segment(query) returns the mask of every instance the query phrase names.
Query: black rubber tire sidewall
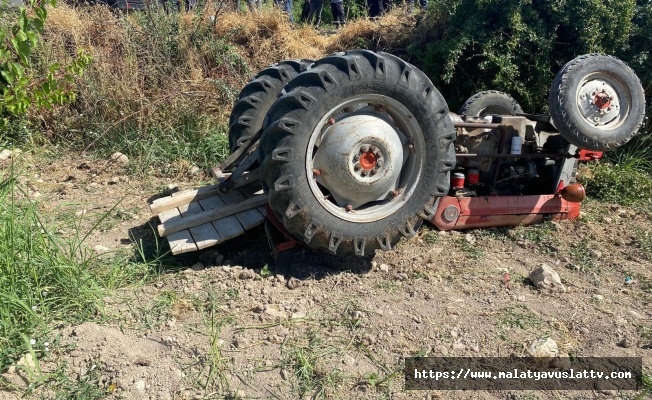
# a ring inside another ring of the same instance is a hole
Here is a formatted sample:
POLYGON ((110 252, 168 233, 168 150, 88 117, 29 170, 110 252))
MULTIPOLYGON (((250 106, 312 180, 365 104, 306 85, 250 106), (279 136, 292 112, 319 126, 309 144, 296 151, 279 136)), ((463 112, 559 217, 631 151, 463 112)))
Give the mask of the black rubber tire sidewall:
POLYGON ((415 67, 392 55, 367 51, 352 51, 337 54, 315 62, 310 70, 299 75, 284 88, 285 93, 271 108, 268 115, 269 125, 263 133, 260 146, 261 178, 271 208, 285 227, 297 240, 307 243, 310 247, 339 254, 360 254, 359 245, 364 240, 364 255, 378 248, 390 249, 404 236, 411 237, 421 225, 425 209, 431 210, 436 197, 448 194, 450 171, 455 165, 454 141, 455 131, 449 117, 446 102, 427 77, 415 67), (385 218, 371 222, 359 223, 342 220, 325 209, 315 197, 310 187, 306 170, 307 147, 314 128, 328 111, 352 96, 372 93, 385 95, 402 103, 418 119, 426 149, 421 176, 412 195, 401 208, 385 218), (322 87, 322 79, 326 75, 337 83, 328 90, 322 87), (285 160, 279 159, 278 154, 290 151, 292 156, 285 160), (345 72, 349 66, 355 64, 360 73, 345 72), (383 64, 384 71, 382 79, 378 73, 378 64, 383 64), (279 189, 283 182, 291 184, 289 188, 279 189), (288 120, 292 126, 292 133, 284 125, 288 120), (407 70, 408 82, 401 82, 407 70), (311 99, 307 107, 300 102, 311 99), (338 241, 339 245, 334 250, 332 244, 338 241), (313 237, 308 231, 316 232, 313 237))
POLYGON ((232 153, 242 145, 248 144, 247 140, 254 136, 262 129, 267 112, 278 97, 286 83, 311 65, 312 60, 286 60, 268 67, 258 73, 241 91, 230 115, 228 136, 229 140, 229 147, 232 153))
POLYGON ((466 115, 475 117, 479 117, 483 115, 516 115, 524 112, 516 100, 509 95, 503 92, 492 90, 479 92, 467 99, 459 111, 459 115, 466 115))
POLYGON ((645 114, 645 101, 644 92, 640 81, 633 70, 622 61, 612 56, 601 54, 586 54, 578 57, 566 64, 554 79, 550 92, 549 101, 551 117, 560 134, 569 142, 581 148, 604 151, 617 148, 628 142, 638 131, 642 125, 645 114), (587 75, 600 71, 605 74, 619 77, 619 81, 624 85, 631 95, 629 112, 621 124, 612 129, 604 130, 596 128, 583 118, 577 106, 576 94, 579 86, 587 75))

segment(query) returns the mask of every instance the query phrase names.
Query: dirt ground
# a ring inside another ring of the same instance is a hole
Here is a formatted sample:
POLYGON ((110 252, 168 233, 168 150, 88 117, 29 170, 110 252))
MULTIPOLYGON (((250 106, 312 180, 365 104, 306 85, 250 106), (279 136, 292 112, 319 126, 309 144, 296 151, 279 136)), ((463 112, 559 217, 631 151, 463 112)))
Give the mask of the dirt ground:
MULTIPOLYGON (((633 209, 586 201, 581 220, 525 227, 442 233, 424 226, 417 237, 401 243, 393 252, 378 252, 373 258, 338 258, 301 248, 289 249, 274 262, 261 227, 243 237, 204 251, 166 259, 171 265, 161 278, 145 285, 117 290, 105 299, 106 309, 99 321, 57 328, 62 342, 46 363, 63 364, 72 378, 92 380, 116 399, 325 398, 358 399, 423 399, 446 398, 492 399, 633 398, 635 392, 597 391, 405 391, 402 364, 408 356, 526 356, 528 347, 535 339, 550 337, 556 342, 562 356, 642 356, 646 367, 652 369, 652 269, 640 242, 641 234, 652 230, 651 216, 633 209), (530 272, 544 263, 556 270, 567 291, 547 292, 536 289, 527 278, 530 272)), ((81 220, 84 227, 90 227, 103 213, 110 213, 86 242, 89 249, 110 256, 135 252, 132 241, 141 242, 149 255, 157 245, 151 226, 157 224, 146 203, 171 183, 185 189, 208 183, 209 178, 201 172, 183 171, 173 178, 134 179, 121 167, 104 160, 70 156, 49 165, 33 165, 22 179, 40 200, 42 208, 81 220)), ((17 394, 4 392, 0 399, 18 398, 17 394)), ((47 388, 37 396, 48 396, 47 388)), ((60 235, 73 234, 62 229, 60 235)))

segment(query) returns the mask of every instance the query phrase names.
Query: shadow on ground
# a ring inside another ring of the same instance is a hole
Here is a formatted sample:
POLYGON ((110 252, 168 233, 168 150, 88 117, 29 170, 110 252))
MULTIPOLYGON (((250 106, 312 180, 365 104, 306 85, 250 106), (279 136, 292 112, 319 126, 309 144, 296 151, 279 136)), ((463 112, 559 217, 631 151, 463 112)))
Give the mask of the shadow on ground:
POLYGON ((153 217, 146 222, 129 230, 129 236, 134 244, 134 261, 157 264, 160 273, 173 273, 190 267, 199 262, 208 268, 222 265, 241 266, 260 274, 262 269, 266 267, 266 273, 281 274, 287 279, 291 278, 320 280, 327 276, 347 271, 363 274, 371 270, 371 257, 337 256, 298 245, 289 249, 282 251, 275 257, 269 245, 265 229, 262 225, 248 231, 243 235, 221 244, 199 251, 172 256, 167 240, 159 238, 156 232, 157 218, 153 217))

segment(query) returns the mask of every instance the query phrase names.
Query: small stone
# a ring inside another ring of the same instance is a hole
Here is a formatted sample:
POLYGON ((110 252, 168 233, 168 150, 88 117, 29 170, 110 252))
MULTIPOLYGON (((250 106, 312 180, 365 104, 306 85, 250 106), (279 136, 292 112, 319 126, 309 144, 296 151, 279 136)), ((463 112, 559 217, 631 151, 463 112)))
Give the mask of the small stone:
POLYGON ((286 286, 287 288, 292 290, 297 288, 301 286, 302 283, 303 282, 298 279, 293 277, 294 278, 291 278, 287 281, 286 286))
POLYGON ((462 343, 458 341, 459 342, 455 342, 452 347, 454 351, 455 350, 461 350, 459 351, 465 350, 466 346, 462 343))
POLYGON ((307 317, 305 316, 307 315, 303 312, 293 312, 291 316, 292 319, 299 319, 307 317))
POLYGON ((360 311, 353 311, 351 314, 352 319, 356 320, 360 320, 364 318, 364 313, 360 311))
POLYGON ((111 250, 108 247, 100 245, 97 245, 93 248, 96 253, 101 254, 105 253, 111 250))
POLYGON ((139 381, 134 382, 134 388, 139 392, 144 393, 146 388, 146 386, 145 381, 141 380, 137 380, 139 381))
POLYGON ((257 304, 252 307, 252 311, 256 313, 261 313, 265 311, 265 309, 263 305, 261 304, 257 304))
POLYGON ((286 370, 285 369, 281 369, 280 371, 280 375, 283 380, 288 380, 289 376, 286 370))
POLYGON ((191 270, 196 271, 201 271, 205 269, 205 267, 203 263, 199 262, 190 267, 191 270))
POLYGON ((86 214, 87 212, 87 210, 85 209, 81 209, 83 210, 80 210, 76 212, 75 211, 75 216, 80 217, 86 214))
POLYGON ((539 289, 560 292, 565 292, 566 290, 565 286, 561 282, 561 280, 557 272, 546 264, 542 264, 528 275, 531 282, 532 280, 533 285, 539 289))
POLYGON ((602 258, 602 252, 598 250, 592 249, 589 253, 592 258, 594 259, 598 259, 602 258))
POLYGON ((592 299, 596 301, 602 301, 604 300, 604 296, 602 295, 597 294, 592 296, 592 299))
POLYGON ((526 301, 526 296, 524 295, 520 295, 518 296, 517 297, 517 301, 524 302, 526 301))
POLYGON ((114 152, 110 157, 110 161, 117 164, 124 166, 128 165, 129 161, 128 157, 122 153, 118 152, 114 152))
POLYGON ((469 244, 474 244, 476 242, 476 238, 471 234, 466 234, 465 237, 465 241, 469 244))
POLYGON ((172 346, 176 343, 176 340, 173 338, 169 336, 166 337, 162 339, 163 344, 164 344, 171 347, 172 346))
POLYGON ((376 268, 378 265, 379 264, 375 261, 372 261, 371 264, 372 268, 376 268))
POLYGON ((114 185, 119 183, 120 181, 118 177, 114 176, 109 179, 107 183, 110 185, 114 185))
POLYGON ((248 344, 247 340, 244 338, 236 338, 233 340, 233 344, 235 348, 237 348, 241 349, 247 346, 248 344))
POLYGON ((9 159, 11 157, 12 153, 10 150, 5 149, 1 151, 0 152, 0 161, 9 159))
POLYGON ((383 272, 389 272, 389 266, 386 264, 380 264, 379 269, 383 272))
POLYGON ((602 220, 606 223, 609 224, 613 223, 613 218, 610 217, 606 217, 602 220))
POLYGON ((253 279, 255 278, 256 274, 253 270, 248 269, 244 269, 238 274, 238 278, 242 280, 253 279))
POLYGON ((349 355, 348 355, 343 358, 342 363, 348 366, 352 366, 354 365, 356 361, 355 358, 349 355))
POLYGON ((200 168, 196 166, 194 166, 189 169, 189 174, 193 175, 197 175, 200 171, 200 168))
POLYGON ((530 344, 526 350, 532 357, 556 357, 559 353, 558 347, 556 342, 551 338, 544 338, 540 339, 536 339, 530 344))
POLYGON ((448 347, 444 345, 437 345, 434 350, 438 353, 444 356, 448 355, 449 351, 448 347))
POLYGON ((451 330, 450 335, 452 338, 456 339, 459 335, 457 331, 458 330, 451 330))
POLYGON ((264 313, 269 316, 276 318, 284 318, 286 317, 286 313, 275 308, 268 306, 266 306, 264 313))
POLYGON ((633 346, 633 341, 628 338, 623 338, 616 344, 620 347, 625 348, 629 348, 633 346))
POLYGON ((166 323, 167 326, 171 328, 175 326, 176 326, 176 318, 172 317, 171 317, 166 323))
POLYGON ((640 320, 645 319, 643 318, 645 317, 636 311, 631 309, 627 311, 630 315, 636 319, 640 320))
POLYGON ((586 335, 590 333, 590 332, 587 328, 583 327, 579 329, 579 333, 583 335, 586 335))

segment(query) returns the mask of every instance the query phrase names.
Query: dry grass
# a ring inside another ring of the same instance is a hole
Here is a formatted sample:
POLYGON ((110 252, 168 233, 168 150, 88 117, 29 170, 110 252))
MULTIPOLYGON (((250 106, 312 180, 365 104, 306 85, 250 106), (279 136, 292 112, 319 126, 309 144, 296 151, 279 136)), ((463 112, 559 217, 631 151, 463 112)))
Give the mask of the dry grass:
POLYGON ((220 4, 206 5, 206 12, 169 14, 153 10, 137 13, 121 14, 102 6, 74 8, 60 2, 57 8, 50 8, 43 41, 38 57, 41 70, 54 62, 66 65, 82 50, 93 56, 94 61, 77 84, 78 99, 74 104, 45 112, 41 110, 31 116, 32 121, 47 133, 79 148, 114 143, 127 137, 132 141, 148 142, 166 133, 183 141, 190 135, 202 141, 202 135, 225 131, 232 104, 239 91, 256 72, 271 64, 288 59, 317 59, 334 52, 358 48, 389 50, 402 47, 400 43, 411 29, 402 10, 398 10, 379 21, 354 20, 338 32, 321 32, 307 26, 289 24, 286 15, 277 10, 243 14, 218 9, 220 4))

